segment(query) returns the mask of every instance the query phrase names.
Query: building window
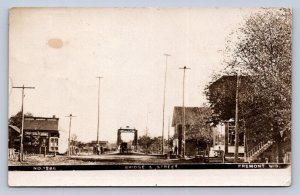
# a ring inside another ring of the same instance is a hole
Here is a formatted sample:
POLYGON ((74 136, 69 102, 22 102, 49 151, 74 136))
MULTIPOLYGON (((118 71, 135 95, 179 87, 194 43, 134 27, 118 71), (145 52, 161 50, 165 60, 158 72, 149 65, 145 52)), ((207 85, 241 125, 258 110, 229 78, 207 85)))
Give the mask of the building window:
POLYGON ((56 137, 50 137, 49 144, 49 150, 50 152, 54 152, 58 151, 58 138, 56 137))

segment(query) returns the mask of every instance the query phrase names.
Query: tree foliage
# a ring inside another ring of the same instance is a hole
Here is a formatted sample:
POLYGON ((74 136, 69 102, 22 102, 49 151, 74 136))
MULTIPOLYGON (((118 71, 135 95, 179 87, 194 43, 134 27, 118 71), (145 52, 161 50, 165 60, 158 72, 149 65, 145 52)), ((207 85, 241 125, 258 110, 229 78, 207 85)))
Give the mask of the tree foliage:
POLYGON ((149 147, 150 147, 153 142, 153 139, 152 139, 148 136, 145 135, 138 138, 138 145, 147 152, 149 147))
POLYGON ((204 107, 200 109, 196 109, 193 111, 187 113, 189 113, 186 117, 187 124, 186 133, 186 139, 189 140, 200 140, 208 143, 212 141, 213 134, 210 125, 209 117, 211 113, 211 109, 204 107))
MULTIPOLYGON (((212 131, 210 125, 210 120, 209 116, 211 115, 211 110, 208 106, 202 107, 186 107, 185 110, 185 126, 186 124, 185 133, 185 139, 188 140, 200 141, 200 140, 204 142, 211 142, 212 138, 212 131)), ((179 139, 183 136, 182 135, 183 111, 182 107, 176 107, 174 108, 173 119, 173 125, 176 126, 175 135, 173 135, 179 139)))
MULTIPOLYGON (((249 138, 255 141, 263 138, 268 139, 272 139, 280 143, 282 139, 280 135, 281 130, 291 130, 291 32, 291 19, 292 15, 290 9, 264 9, 255 13, 245 20, 245 24, 238 29, 237 34, 238 39, 234 45, 230 44, 227 46, 232 51, 231 60, 228 66, 228 75, 236 75, 238 68, 241 75, 248 78, 247 82, 240 81, 240 89, 239 94, 243 98, 239 98, 240 118, 244 119, 243 121, 249 133, 249 138)), ((220 120, 225 120, 234 116, 236 83, 228 84, 224 83, 215 91, 208 87, 206 92, 207 96, 215 115, 213 118, 220 120)))
MULTIPOLYGON (((213 109, 213 113, 210 120, 216 125, 221 121, 227 120, 231 119, 235 117, 236 92, 237 80, 237 76, 236 75, 232 76, 223 76, 217 80, 213 82, 207 87, 205 92, 208 100, 211 104, 211 108, 213 109)), ((253 87, 251 87, 251 78, 244 76, 239 76, 239 100, 240 104, 243 105, 248 102, 253 90, 253 87)), ((241 108, 242 113, 244 113, 244 107, 242 106, 241 108)))
POLYGON ((238 63, 231 64, 234 66, 240 66, 244 72, 251 76, 253 82, 251 84, 253 88, 250 101, 243 105, 248 112, 245 113, 247 117, 246 124, 254 135, 258 133, 262 136, 271 138, 275 140, 279 141, 279 131, 291 128, 291 40, 291 11, 288 9, 274 9, 255 14, 246 20, 245 26, 240 29, 242 40, 241 38, 236 46, 234 58, 238 63))
MULTIPOLYGON (((160 154, 161 153, 162 145, 162 138, 161 136, 157 137, 150 137, 145 135, 138 137, 138 144, 140 148, 144 150, 145 153, 156 153, 160 154)), ((171 139, 169 140, 164 139, 164 143, 165 149, 169 148, 167 146, 171 147, 173 143, 173 138, 169 138, 171 139)))
POLYGON ((154 153, 160 154, 161 153, 162 145, 162 137, 160 136, 158 137, 154 137, 151 139, 151 143, 148 149, 149 152, 154 153))

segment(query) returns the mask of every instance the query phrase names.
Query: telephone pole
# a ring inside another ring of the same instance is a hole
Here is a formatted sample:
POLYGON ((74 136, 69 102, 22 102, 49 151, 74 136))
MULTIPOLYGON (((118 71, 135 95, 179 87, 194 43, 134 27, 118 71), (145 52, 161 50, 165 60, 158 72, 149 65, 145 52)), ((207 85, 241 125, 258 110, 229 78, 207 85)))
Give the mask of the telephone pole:
POLYGON ((238 103, 239 105, 239 73, 237 73, 237 77, 236 90, 236 96, 235 113, 235 145, 234 162, 237 163, 238 161, 238 156, 239 142, 238 144, 239 140, 239 125, 238 123, 239 119, 238 115, 239 111, 238 103))
POLYGON ((146 131, 145 134, 147 138, 148 136, 148 121, 149 115, 148 117, 149 113, 148 109, 147 107, 147 111, 146 124, 146 131))
POLYGON ((169 143, 170 135, 170 117, 169 115, 168 122, 168 141, 169 143))
POLYGON ((168 149, 169 151, 167 152, 170 152, 170 147, 171 149, 170 144, 171 146, 170 141, 170 115, 168 118, 168 149))
POLYGON ((164 123, 165 107, 165 102, 166 90, 167 74, 167 67, 168 57, 172 55, 169 54, 164 54, 166 58, 165 70, 164 85, 164 89, 163 104, 163 111, 162 126, 162 156, 164 153, 164 123))
POLYGON ((105 77, 98 76, 100 77, 95 77, 98 78, 99 82, 98 87, 98 111, 97 126, 97 144, 99 144, 99 134, 100 120, 100 80, 105 77))
POLYGON ((69 117, 70 118, 69 123, 69 132, 68 147, 68 156, 72 155, 71 154, 71 150, 70 152, 71 147, 70 149, 71 141, 71 122, 73 117, 75 117, 77 116, 73 116, 71 113, 69 116, 65 116, 65 117, 69 117))
POLYGON ((182 105, 183 113, 183 117, 182 122, 183 120, 182 129, 183 139, 182 144, 183 144, 182 148, 183 150, 182 153, 184 158, 185 156, 186 151, 185 148, 186 148, 185 137, 186 126, 185 122, 186 124, 185 117, 185 73, 187 69, 189 69, 191 68, 187 68, 185 65, 183 68, 178 68, 183 70, 183 107, 182 105))
POLYGON ((21 130, 20 135, 21 133, 20 138, 20 148, 19 157, 19 161, 22 162, 24 158, 23 147, 23 142, 24 126, 24 100, 25 94, 24 90, 27 89, 35 89, 35 87, 25 87, 24 85, 20 87, 11 87, 14 88, 22 89, 22 104, 21 108, 22 118, 21 130))

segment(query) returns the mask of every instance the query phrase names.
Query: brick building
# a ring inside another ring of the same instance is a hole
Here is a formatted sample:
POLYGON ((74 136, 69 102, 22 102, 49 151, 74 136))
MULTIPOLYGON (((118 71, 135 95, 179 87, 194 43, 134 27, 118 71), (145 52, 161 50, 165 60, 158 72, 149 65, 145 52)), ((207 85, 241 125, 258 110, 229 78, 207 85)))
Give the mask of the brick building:
POLYGON ((59 119, 54 116, 52 117, 25 117, 24 120, 24 136, 23 141, 24 153, 31 154, 47 154, 51 153, 58 152, 58 146, 59 132, 58 127, 59 119))

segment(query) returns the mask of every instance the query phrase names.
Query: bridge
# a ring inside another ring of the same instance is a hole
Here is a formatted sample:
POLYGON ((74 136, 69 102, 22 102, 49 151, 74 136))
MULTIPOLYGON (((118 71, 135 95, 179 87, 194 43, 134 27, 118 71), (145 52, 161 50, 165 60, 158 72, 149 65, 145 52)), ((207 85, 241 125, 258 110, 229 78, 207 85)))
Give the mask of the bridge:
POLYGON ((134 146, 134 150, 137 151, 138 141, 137 142, 138 138, 138 132, 134 127, 133 129, 128 126, 125 127, 127 128, 120 128, 118 129, 117 138, 117 146, 120 147, 120 153, 126 153, 124 152, 128 153, 128 146, 126 142, 123 142, 121 137, 122 133, 134 133, 134 139, 132 143, 132 146, 134 146))

